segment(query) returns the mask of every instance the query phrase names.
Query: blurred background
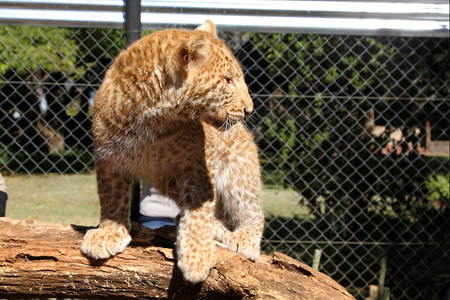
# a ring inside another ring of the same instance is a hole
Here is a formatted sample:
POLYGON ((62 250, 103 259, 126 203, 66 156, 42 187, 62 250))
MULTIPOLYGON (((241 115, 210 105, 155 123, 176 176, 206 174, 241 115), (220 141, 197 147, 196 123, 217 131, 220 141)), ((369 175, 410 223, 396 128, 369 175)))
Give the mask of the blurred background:
POLYGON ((262 245, 265 253, 280 251, 311 265, 316 250, 323 251, 318 269, 335 279, 359 299, 369 298, 369 285, 388 287, 391 299, 449 299, 450 277, 449 149, 450 115, 449 26, 448 1, 396 1, 392 3, 340 1, 141 1, 141 23, 127 20, 125 1, 0 1, 0 171, 8 186, 7 217, 65 224, 97 225, 100 211, 97 194, 90 128, 93 97, 114 57, 130 42, 129 34, 145 35, 153 30, 172 27, 193 28, 210 19, 216 23, 219 33, 241 62, 255 107, 255 113, 246 123, 253 132, 260 150, 264 186, 263 201, 266 223, 262 245))

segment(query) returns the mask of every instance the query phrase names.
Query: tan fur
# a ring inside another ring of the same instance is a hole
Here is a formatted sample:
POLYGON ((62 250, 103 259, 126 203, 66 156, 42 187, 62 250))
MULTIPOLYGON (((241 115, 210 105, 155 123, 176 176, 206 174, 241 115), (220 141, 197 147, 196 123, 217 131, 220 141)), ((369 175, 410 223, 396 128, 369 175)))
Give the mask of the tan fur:
POLYGON ((161 192, 175 200, 181 209, 176 243, 178 266, 187 280, 195 283, 206 279, 214 262, 214 238, 227 244, 230 249, 240 252, 253 260, 258 259, 264 218, 260 205, 261 184, 257 148, 241 120, 254 109, 244 81, 243 72, 230 50, 215 35, 215 25, 209 20, 194 31, 174 30, 160 31, 144 37, 119 55, 106 74, 104 80, 95 97, 93 127, 98 189, 101 205, 101 219, 99 227, 86 233, 81 249, 83 253, 95 259, 106 259, 124 250, 131 239, 129 233, 130 191, 133 180, 137 179, 149 182, 161 192))

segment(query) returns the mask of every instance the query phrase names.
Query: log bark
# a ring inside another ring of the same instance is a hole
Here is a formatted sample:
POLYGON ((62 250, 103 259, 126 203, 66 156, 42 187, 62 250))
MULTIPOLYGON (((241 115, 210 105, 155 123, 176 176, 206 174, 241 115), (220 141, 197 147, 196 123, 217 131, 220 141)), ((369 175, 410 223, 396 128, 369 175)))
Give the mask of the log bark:
POLYGON ((346 290, 329 277, 292 258, 277 252, 272 256, 262 255, 258 262, 251 262, 240 254, 217 247, 216 264, 205 283, 193 285, 184 281, 180 272, 176 267, 172 245, 175 237, 174 227, 165 227, 154 231, 134 223, 132 232, 133 242, 122 253, 106 261, 94 262, 83 256, 79 250, 83 236, 88 227, 45 224, 30 220, 19 220, 0 218, 0 298, 50 297, 144 299, 160 298, 167 299, 327 299, 345 300, 354 299, 346 290))

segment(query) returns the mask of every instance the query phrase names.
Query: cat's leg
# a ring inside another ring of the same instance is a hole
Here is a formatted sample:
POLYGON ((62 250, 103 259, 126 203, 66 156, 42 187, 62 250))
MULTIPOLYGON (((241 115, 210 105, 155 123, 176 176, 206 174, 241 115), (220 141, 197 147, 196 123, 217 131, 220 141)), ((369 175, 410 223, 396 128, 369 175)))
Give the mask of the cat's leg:
MULTIPOLYGON (((176 244, 177 254, 177 264, 187 281, 194 283, 202 282, 208 277, 210 270, 215 265, 215 246, 213 238, 213 217, 215 205, 214 197, 205 196, 195 197, 190 200, 192 194, 198 194, 187 191, 183 195, 187 198, 180 203, 181 212, 178 223, 178 228, 176 244)), ((212 192, 207 193, 212 195, 212 192)))
POLYGON ((230 172, 231 176, 224 181, 229 183, 223 186, 221 201, 225 214, 232 229, 232 236, 225 235, 224 243, 228 245, 229 249, 243 254, 252 260, 258 259, 260 252, 260 244, 262 236, 264 224, 264 215, 260 204, 261 192, 261 184, 259 164, 244 164, 240 163, 230 167, 236 172, 230 172))
POLYGON ((101 207, 101 219, 98 228, 89 230, 85 235, 81 248, 81 252, 94 259, 106 259, 118 253, 122 252, 132 239, 129 233, 131 227, 129 218, 130 212, 130 204, 132 181, 132 177, 124 172, 120 172, 114 171, 112 167, 108 166, 108 168, 104 167, 101 163, 97 163, 97 175, 98 191, 101 207))

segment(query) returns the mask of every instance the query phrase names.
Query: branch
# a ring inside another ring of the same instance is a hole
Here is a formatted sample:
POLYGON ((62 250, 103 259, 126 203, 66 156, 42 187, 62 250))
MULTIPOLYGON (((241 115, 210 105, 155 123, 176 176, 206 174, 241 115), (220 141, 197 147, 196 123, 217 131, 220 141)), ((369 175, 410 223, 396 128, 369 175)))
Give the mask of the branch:
POLYGON ((0 298, 43 297, 112 298, 131 298, 146 299, 153 298, 186 299, 326 299, 346 300, 354 299, 348 292, 329 277, 292 258, 277 252, 271 257, 264 255, 255 263, 250 261, 240 254, 217 247, 217 263, 204 283, 193 285, 184 281, 180 272, 176 267, 172 246, 175 235, 174 227, 165 227, 154 231, 134 223, 132 234, 134 242, 122 253, 111 259, 100 263, 91 261, 82 255, 79 250, 84 233, 88 227, 45 224, 30 220, 19 220, 0 218, 0 298))

